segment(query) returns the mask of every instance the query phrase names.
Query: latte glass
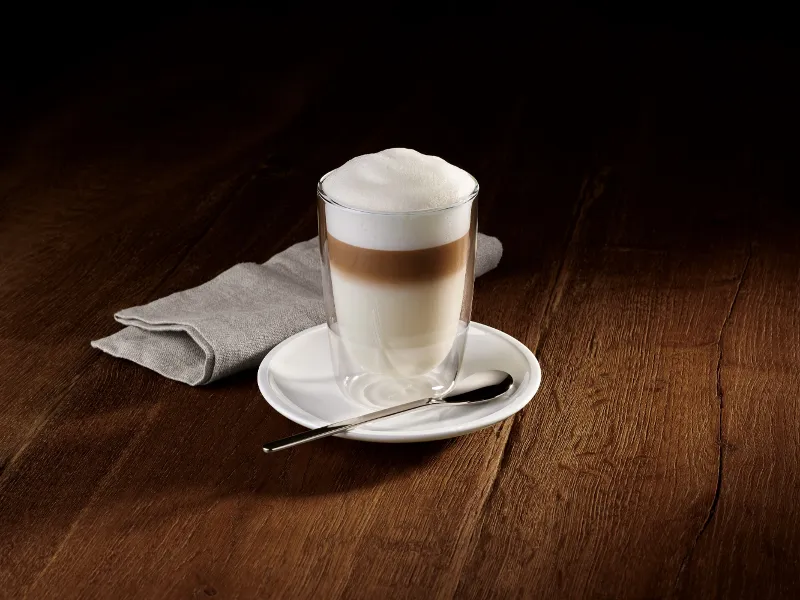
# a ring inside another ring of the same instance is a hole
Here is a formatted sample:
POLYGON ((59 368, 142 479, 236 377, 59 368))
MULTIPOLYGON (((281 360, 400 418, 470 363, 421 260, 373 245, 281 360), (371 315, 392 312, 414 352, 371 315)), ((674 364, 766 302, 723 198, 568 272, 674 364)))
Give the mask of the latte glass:
POLYGON ((356 401, 381 406, 388 406, 419 398, 444 395, 452 388, 462 363, 472 302, 476 245, 478 183, 470 194, 445 208, 408 212, 376 212, 346 207, 347 198, 331 198, 323 190, 325 175, 317 187, 320 250, 323 268, 323 289, 334 374, 340 389, 356 401))

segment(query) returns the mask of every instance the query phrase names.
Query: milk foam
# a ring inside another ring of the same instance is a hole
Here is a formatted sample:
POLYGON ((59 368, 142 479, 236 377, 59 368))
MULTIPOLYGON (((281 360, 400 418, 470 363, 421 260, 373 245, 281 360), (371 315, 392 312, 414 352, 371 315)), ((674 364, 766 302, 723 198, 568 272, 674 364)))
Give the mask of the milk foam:
POLYGON ((323 182, 323 192, 338 202, 349 207, 374 212, 407 212, 443 208, 456 203, 470 194, 475 186, 475 181, 468 173, 436 156, 426 155, 410 149, 395 148, 376 153, 355 157, 331 173, 323 182))
POLYGON ((337 204, 326 203, 326 221, 328 233, 339 240, 352 245, 379 250, 408 250, 428 248, 452 242, 466 235, 469 231, 471 203, 459 204, 476 190, 477 184, 469 174, 438 157, 422 154, 413 150, 397 148, 354 158, 323 178, 321 185, 323 193, 337 204))

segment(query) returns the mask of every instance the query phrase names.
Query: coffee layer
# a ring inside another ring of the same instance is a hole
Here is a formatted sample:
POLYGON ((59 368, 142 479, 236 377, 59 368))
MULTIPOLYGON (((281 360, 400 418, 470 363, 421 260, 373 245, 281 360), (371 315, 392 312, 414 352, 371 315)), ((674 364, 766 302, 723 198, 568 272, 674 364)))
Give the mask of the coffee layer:
POLYGON ((327 240, 330 263, 335 268, 349 275, 378 283, 410 283, 430 281, 453 274, 466 265, 471 237, 467 234, 452 242, 424 249, 391 251, 370 249, 351 245, 328 235, 327 240))

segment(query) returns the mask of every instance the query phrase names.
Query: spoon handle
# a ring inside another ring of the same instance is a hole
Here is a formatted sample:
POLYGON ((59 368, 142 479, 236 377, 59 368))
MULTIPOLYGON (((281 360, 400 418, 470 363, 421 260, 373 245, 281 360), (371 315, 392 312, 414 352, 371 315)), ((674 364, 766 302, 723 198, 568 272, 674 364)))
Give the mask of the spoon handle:
POLYGON ((426 398, 380 410, 334 423, 268 443, 263 446, 264 453, 269 453, 284 449, 339 433, 361 424, 380 419, 430 405, 436 402, 434 398, 426 398))

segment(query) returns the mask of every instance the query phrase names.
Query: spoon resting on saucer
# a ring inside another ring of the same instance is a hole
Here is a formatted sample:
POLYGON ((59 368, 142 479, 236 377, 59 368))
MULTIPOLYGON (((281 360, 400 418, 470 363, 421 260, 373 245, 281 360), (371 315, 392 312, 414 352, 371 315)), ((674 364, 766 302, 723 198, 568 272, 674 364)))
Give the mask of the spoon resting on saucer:
POLYGON ((505 395, 513 385, 513 377, 504 371, 487 371, 473 374, 458 383, 451 394, 443 397, 425 398, 344 420, 268 443, 262 447, 266 454, 340 433, 361 424, 432 405, 462 405, 484 403, 497 399, 505 395))

